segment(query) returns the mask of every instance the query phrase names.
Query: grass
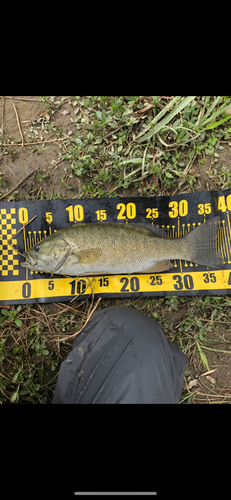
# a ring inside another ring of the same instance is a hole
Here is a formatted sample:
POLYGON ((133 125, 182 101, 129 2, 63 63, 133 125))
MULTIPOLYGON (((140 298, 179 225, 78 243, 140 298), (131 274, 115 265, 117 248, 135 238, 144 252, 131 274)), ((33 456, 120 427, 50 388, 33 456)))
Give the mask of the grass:
MULTIPOLYGON (((30 126, 28 141, 34 142, 40 134, 44 139, 51 133, 53 138, 59 138, 59 159, 69 160, 70 167, 60 178, 60 189, 70 187, 70 179, 78 179, 80 188, 79 197, 92 198, 135 195, 150 196, 193 191, 198 183, 198 172, 192 167, 197 159, 201 165, 209 158, 208 176, 218 189, 231 187, 231 174, 225 165, 218 169, 216 164, 225 142, 231 146, 231 96, 166 96, 73 96, 62 98, 40 97, 41 108, 45 111, 44 119, 36 127, 30 126), (73 111, 71 135, 65 134, 56 121, 57 111, 64 108, 66 103, 73 111)), ((3 307, 0 311, 0 403, 49 404, 52 399, 60 365, 71 349, 72 341, 56 342, 60 335, 69 335, 80 329, 88 317, 91 300, 69 304, 52 304, 52 314, 50 306, 41 304, 3 307)), ((139 310, 159 321, 167 336, 191 359, 197 359, 198 370, 209 370, 209 354, 222 351, 229 352, 226 335, 230 327, 230 296, 194 297, 167 297, 131 299, 124 301, 102 299, 99 308, 121 303, 139 310)), ((192 403, 196 396, 196 391, 187 391, 187 383, 192 375, 186 370, 185 388, 182 397, 182 403, 192 403)), ((39 171, 36 178, 41 187, 39 200, 49 197, 46 193, 47 174, 39 171)), ((13 145, 17 143, 12 136, 4 137, 4 151, 14 157, 13 145)), ((33 154, 45 154, 47 147, 41 144, 33 146, 33 154)), ((17 191, 7 201, 17 200, 17 191)), ((34 199, 33 188, 27 199, 34 199)), ((58 199, 62 196, 57 192, 51 196, 58 199)), ((0 173, 0 187, 4 174, 0 173)))
MULTIPOLYGON (((193 96, 169 98, 132 96, 91 96, 87 97, 73 96, 68 99, 76 117, 72 121, 75 132, 60 143, 60 157, 70 161, 71 167, 65 179, 59 180, 63 183, 74 177, 81 180, 81 191, 78 197, 112 197, 125 194, 129 191, 144 196, 174 192, 180 180, 180 187, 192 191, 199 178, 191 169, 194 159, 199 156, 203 163, 206 157, 212 157, 212 166, 216 163, 223 147, 220 141, 229 141, 231 133, 229 109, 231 105, 231 98, 226 96, 211 97, 197 97, 193 96)), ((41 104, 50 119, 44 123, 44 133, 53 132, 62 137, 62 130, 56 126, 52 118, 56 108, 60 109, 61 101, 53 98, 42 97, 41 104)))
POLYGON ((43 308, 39 305, 11 306, 10 310, 2 308, 0 315, 0 362, 1 366, 0 383, 0 403, 43 404, 51 403, 60 364, 67 355, 71 348, 71 342, 62 342, 61 347, 56 335, 72 334, 81 327, 87 317, 89 306, 85 303, 75 309, 67 304, 54 304, 55 311, 52 315, 48 306, 43 308))
MULTIPOLYGON (((65 144, 65 151, 61 151, 63 158, 71 160, 71 175, 83 179, 81 196, 88 197, 116 196, 120 194, 124 194, 129 190, 135 191, 142 196, 146 196, 174 191, 180 178, 181 186, 187 182, 191 190, 197 181, 197 176, 193 174, 190 168, 195 156, 213 156, 213 165, 219 156, 219 152, 223 147, 219 140, 230 140, 230 115, 225 115, 231 104, 231 99, 227 97, 198 99, 191 96, 185 99, 179 97, 169 100, 167 105, 164 100, 155 98, 124 97, 111 97, 103 96, 99 98, 93 97, 85 99, 77 97, 72 102, 78 112, 75 122, 76 134, 72 136, 69 144, 65 144), (221 116, 225 116, 224 121, 215 129, 216 119, 221 116), (215 127, 207 131, 209 125, 215 127)), ((62 144, 59 149, 64 149, 62 144)))

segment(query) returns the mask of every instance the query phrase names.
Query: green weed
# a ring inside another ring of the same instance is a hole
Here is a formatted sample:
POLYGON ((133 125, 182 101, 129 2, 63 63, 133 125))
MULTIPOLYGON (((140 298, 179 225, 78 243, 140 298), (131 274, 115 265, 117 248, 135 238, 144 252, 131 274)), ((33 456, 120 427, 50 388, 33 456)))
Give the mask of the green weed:
POLYGON ((217 118, 225 115, 226 110, 231 106, 231 99, 226 97, 212 98, 191 96, 184 98, 177 96, 166 102, 157 96, 151 99, 145 97, 131 96, 114 97, 106 96, 92 96, 81 99, 77 96, 69 99, 76 111, 76 120, 72 120, 77 132, 71 136, 70 143, 65 145, 64 158, 70 161, 72 174, 79 178, 84 179, 82 196, 95 197, 112 196, 125 193, 127 189, 139 190, 140 194, 147 195, 173 189, 180 178, 183 184, 187 179, 191 190, 197 181, 197 177, 190 171, 190 163, 195 155, 199 157, 203 154, 209 156, 214 156, 214 163, 222 146, 218 144, 220 138, 230 137, 228 130, 228 119, 221 123, 217 123, 217 118), (143 122, 140 118, 139 112, 146 107, 150 106, 143 122), (152 118, 153 113, 157 115, 152 118), (208 128, 212 123, 213 127, 208 128))
POLYGON ((2 316, 0 316, 0 323, 4 322, 6 319, 7 317, 8 322, 10 322, 14 321, 14 322, 18 327, 22 326, 22 322, 18 317, 17 319, 17 315, 21 310, 22 306, 20 304, 15 310, 1 309, 1 312, 2 316))

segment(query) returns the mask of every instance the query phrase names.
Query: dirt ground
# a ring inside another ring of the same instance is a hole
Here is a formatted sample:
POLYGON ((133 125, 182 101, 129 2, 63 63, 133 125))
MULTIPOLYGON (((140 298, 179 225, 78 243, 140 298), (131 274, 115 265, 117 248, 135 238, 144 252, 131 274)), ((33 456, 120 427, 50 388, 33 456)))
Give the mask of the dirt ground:
MULTIPOLYGON (((37 100, 36 96, 14 96, 14 98, 5 98, 4 107, 4 123, 3 130, 4 136, 11 136, 12 141, 21 141, 20 134, 15 113, 12 103, 13 101, 19 117, 25 145, 23 149, 20 145, 10 145, 0 149, 0 171, 4 176, 0 191, 2 195, 15 187, 18 192, 15 201, 23 200, 27 193, 27 199, 39 199, 42 191, 44 198, 54 194, 59 195, 63 198, 72 198, 78 196, 81 186, 81 181, 76 178, 70 178, 65 174, 71 170, 71 165, 68 160, 64 160, 54 167, 59 160, 60 146, 63 136, 68 138, 76 130, 71 120, 76 118, 73 106, 66 102, 58 109, 54 108, 54 114, 50 115, 49 123, 54 123, 54 127, 62 130, 63 135, 59 140, 56 133, 51 131, 45 132, 41 130, 42 124, 46 123, 48 118, 48 112, 41 109, 41 105, 37 100), (17 188, 17 184, 36 169, 45 174, 53 167, 49 177, 49 181, 40 179, 33 175, 27 179, 17 188), (60 113, 64 108, 68 114, 64 115, 60 113), (68 187, 61 183, 63 177, 68 187)), ((203 165, 196 159, 193 165, 192 173, 197 173, 198 181, 194 189, 198 191, 213 190, 219 188, 209 177, 207 172, 211 170, 211 158, 206 156, 203 165)), ((225 143, 215 166, 218 172, 225 166, 230 172, 231 168, 231 147, 225 143)), ((0 136, 2 133, 3 100, 0 99, 0 136)), ((56 96, 57 101, 64 96, 56 96)), ((136 190, 132 196, 139 195, 136 190)))
MULTIPOLYGON (((5 99, 4 112, 4 136, 12 135, 12 141, 21 140, 18 126, 14 109, 12 105, 12 101, 14 102, 19 116, 25 144, 31 142, 32 144, 23 148, 19 145, 5 146, 5 153, 0 153, 0 169, 4 177, 1 188, 2 193, 10 190, 37 168, 42 173, 46 174, 53 165, 59 161, 59 141, 55 132, 44 133, 41 129, 42 123, 46 122, 48 113, 42 110, 41 105, 36 99, 36 96, 25 96, 27 100, 5 99), (44 147, 46 149, 40 152, 44 147), (31 138, 34 138, 33 143, 31 138)), ((15 201, 23 200, 27 192, 27 199, 39 199, 42 190, 44 194, 44 198, 49 195, 58 194, 63 198, 69 198, 78 195, 79 189, 77 180, 72 179, 70 186, 74 190, 70 192, 60 181, 70 169, 70 162, 65 160, 55 167, 54 167, 49 177, 49 183, 47 180, 41 181, 34 175, 30 177, 16 189, 19 194, 15 197, 15 201), (28 198, 28 192, 32 195, 28 198)), ((51 115, 50 121, 55 122, 55 126, 62 129, 63 133, 67 135, 72 129, 71 116, 74 120, 73 107, 64 104, 65 109, 70 113, 65 116, 60 114, 60 111, 55 109, 54 115, 51 115)), ((1 99, 0 104, 0 116, 2 116, 2 111, 3 103, 1 99)), ((67 183, 71 181, 67 179, 67 183)))
MULTIPOLYGON (((42 110, 41 105, 37 100, 37 96, 15 96, 11 98, 0 99, 0 135, 4 134, 4 143, 10 135, 12 141, 21 141, 20 133, 13 102, 19 117, 25 145, 23 149, 20 145, 10 145, 0 148, 0 173, 4 175, 0 191, 0 199, 6 200, 4 193, 18 191, 18 195, 13 196, 15 201, 23 200, 27 194, 27 199, 40 199, 42 192, 44 197, 55 194, 64 198, 70 198, 77 197, 80 192, 80 180, 66 175, 72 169, 69 160, 60 161, 60 149, 61 139, 57 138, 57 133, 51 129, 47 134, 41 127, 48 119, 47 112, 42 110), (41 174, 45 174, 52 168, 49 178, 44 179, 38 178, 32 173, 36 168, 41 174), (61 183, 61 179, 65 179, 65 183, 61 183)), ((229 354, 220 352, 205 351, 211 374, 201 375, 207 371, 202 365, 198 351, 196 348, 189 360, 188 370, 189 376, 187 382, 194 380, 193 391, 195 387, 197 394, 193 402, 198 404, 214 402, 221 403, 231 401, 231 359, 229 354)), ((74 107, 65 101, 59 109, 54 109, 54 113, 50 118, 49 123, 54 122, 54 126, 59 128, 65 136, 69 137, 71 133, 76 131, 70 119, 75 120, 74 107), (69 114, 60 114, 65 109, 69 114)), ((199 191, 219 189, 209 177, 208 173, 211 169, 211 157, 206 157, 203 165, 196 160, 193 166, 194 172, 199 173, 198 181, 195 190, 199 191)), ((224 324, 223 329, 219 332, 220 342, 216 333, 211 332, 210 338, 216 340, 216 349, 229 351, 231 343, 229 324, 224 324)), ((231 149, 225 142, 215 167, 219 173, 224 166, 231 171, 231 149)), ((183 320, 187 314, 187 305, 172 313, 171 323, 175 329, 183 320)), ((187 385, 184 389, 185 396, 187 396, 187 385)), ((123 302, 116 300, 116 304, 123 302)), ((139 303, 146 300, 142 298, 139 303)))

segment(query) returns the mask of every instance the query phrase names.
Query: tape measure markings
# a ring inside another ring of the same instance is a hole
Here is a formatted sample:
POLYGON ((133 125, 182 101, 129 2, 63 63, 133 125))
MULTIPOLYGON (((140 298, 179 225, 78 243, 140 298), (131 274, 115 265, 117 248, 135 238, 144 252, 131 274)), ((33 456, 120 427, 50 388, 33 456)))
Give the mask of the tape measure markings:
POLYGON ((17 281, 6 281, 1 284, 0 295, 0 301, 4 301, 7 296, 8 301, 14 300, 33 299, 72 296, 81 294, 85 295, 89 295, 92 289, 96 295, 105 293, 114 294, 118 294, 138 292, 141 293, 148 292, 154 295, 160 292, 174 292, 194 290, 202 291, 206 294, 208 290, 227 289, 231 289, 231 274, 230 270, 221 270, 217 271, 199 272, 189 273, 185 272, 177 274, 137 275, 112 275, 103 277, 85 277, 53 278, 37 279, 30 281, 23 280, 17 281))
POLYGON ((9 237, 17 233, 15 226, 16 224, 16 217, 15 219, 16 209, 12 207, 9 212, 5 209, 0 210, 0 272, 2 276, 6 276, 10 273, 15 276, 19 274, 19 269, 15 268, 19 265, 17 254, 17 251, 13 249, 11 245, 17 245, 17 239, 11 238, 9 237))
MULTIPOLYGON (((78 282, 75 277, 65 278, 22 269, 19 264, 21 257, 17 255, 17 251, 11 248, 10 244, 18 248, 22 253, 28 250, 43 239, 62 227, 75 223, 102 222, 138 223, 143 222, 155 224, 159 227, 168 229, 167 237, 175 239, 184 236, 208 219, 208 214, 215 215, 217 206, 221 214, 221 221, 216 248, 211 248, 212 252, 221 250, 222 258, 227 267, 231 265, 231 223, 230 219, 231 203, 231 189, 224 192, 210 192, 194 193, 169 197, 163 197, 123 199, 115 199, 81 200, 78 204, 74 204, 72 200, 46 200, 31 202, 16 202, 2 203, 0 211, 0 275, 1 279, 0 300, 2 304, 10 300, 22 302, 41 301, 52 301, 56 296, 66 300, 80 293, 86 296, 90 291, 85 277, 81 277, 78 282), (38 215, 32 227, 24 228, 19 237, 10 239, 20 228, 20 224, 24 225, 29 219, 29 215, 38 215)), ((214 271, 208 268, 198 272, 198 265, 185 261, 173 260, 173 268, 163 274, 153 275, 137 275, 99 277, 95 278, 95 286, 94 293, 102 295, 121 296, 128 294, 148 294, 153 295, 174 293, 179 295, 199 292, 210 293, 231 293, 231 269, 219 270, 214 271)))

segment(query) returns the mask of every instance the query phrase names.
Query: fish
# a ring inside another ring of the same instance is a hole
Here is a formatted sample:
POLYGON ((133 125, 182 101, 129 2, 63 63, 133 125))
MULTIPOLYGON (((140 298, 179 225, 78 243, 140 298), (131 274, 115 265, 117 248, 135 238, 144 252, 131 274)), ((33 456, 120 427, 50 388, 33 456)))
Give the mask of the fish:
POLYGON ((217 215, 180 238, 172 238, 163 230, 154 225, 148 224, 120 223, 101 222, 97 223, 79 223, 61 229, 53 233, 24 253, 25 261, 21 263, 22 268, 54 274, 82 276, 117 274, 154 273, 165 271, 173 267, 171 260, 179 260, 188 261, 208 267, 222 269, 224 265, 220 251, 221 233, 219 229, 220 219, 217 215))

